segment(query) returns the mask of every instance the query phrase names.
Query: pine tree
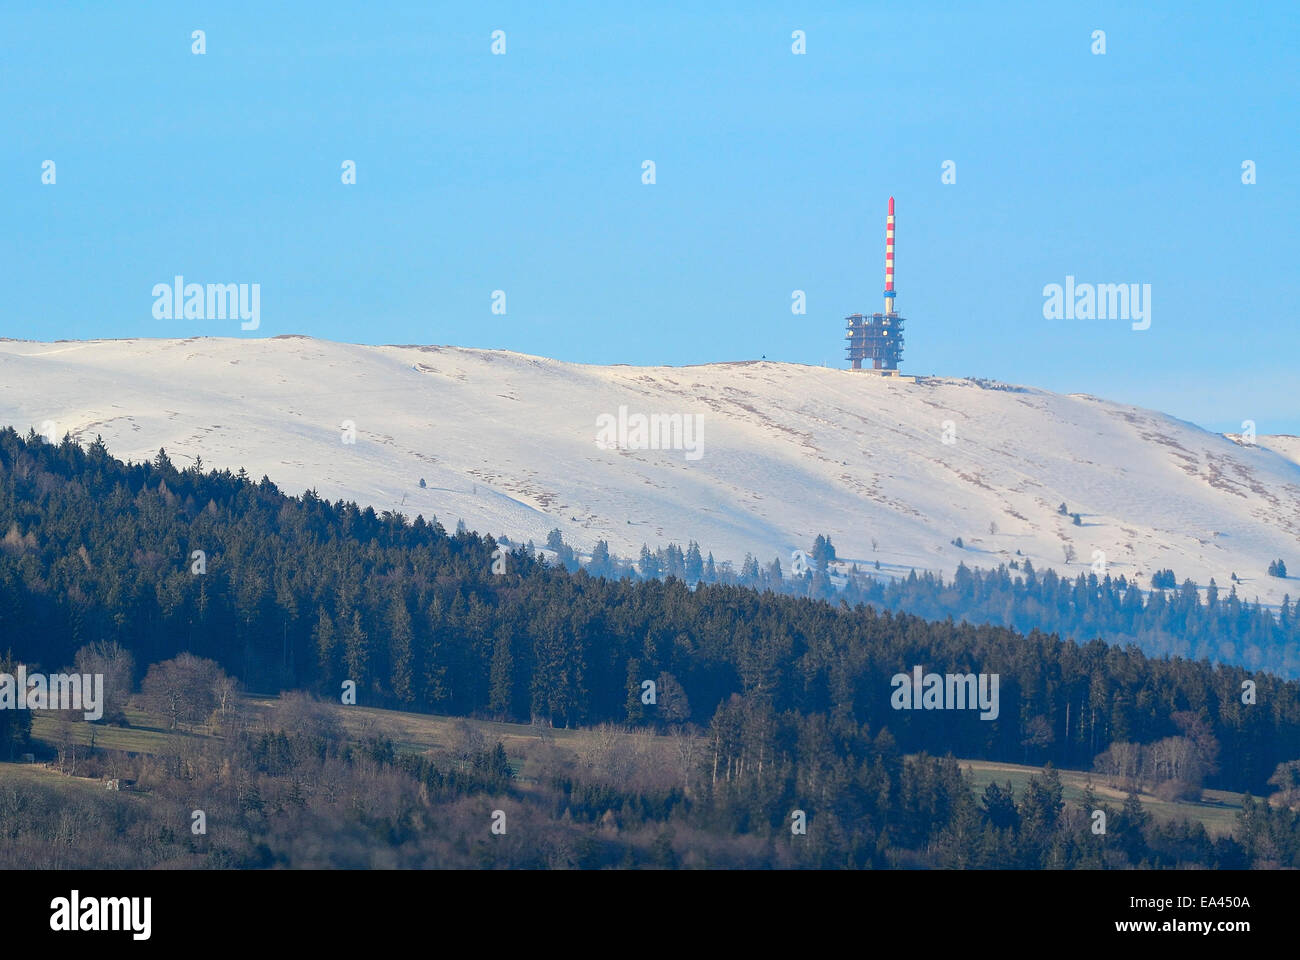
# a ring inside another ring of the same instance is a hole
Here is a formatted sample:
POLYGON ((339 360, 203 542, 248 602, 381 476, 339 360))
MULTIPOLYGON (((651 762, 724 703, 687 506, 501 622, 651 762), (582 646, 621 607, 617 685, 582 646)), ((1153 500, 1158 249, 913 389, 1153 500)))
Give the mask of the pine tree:
MULTIPOLYGON (((0 759, 13 760, 28 748, 32 727, 32 710, 2 709, 0 713, 0 759)), ((0 673, 13 677, 18 665, 11 652, 0 658, 0 673)))
POLYGON ((814 568, 817 570, 826 570, 829 558, 828 541, 826 537, 820 534, 816 538, 812 548, 811 555, 814 562, 814 568))
POLYGON ((606 540, 599 540, 593 549, 591 560, 588 566, 588 570, 591 575, 610 577, 613 573, 613 567, 608 544, 606 540))
POLYGON ((639 722, 645 718, 645 709, 642 699, 642 686, 643 679, 640 659, 634 658, 629 658, 626 671, 627 687, 627 694, 624 706, 626 718, 629 722, 639 722))
POLYGON ((767 572, 769 584, 779 588, 783 581, 783 571, 779 556, 775 557, 769 566, 767 572))
POLYGON ((515 716, 514 705, 514 659, 512 655, 510 634, 507 630, 497 638, 494 644, 490 672, 490 684, 489 709, 497 716, 511 718, 515 716))
POLYGON ((1113 831, 1116 837, 1116 841, 1125 854, 1130 864, 1138 864, 1147 854, 1148 848, 1145 833, 1152 816, 1143 808, 1137 793, 1129 792, 1119 813, 1114 819, 1116 825, 1113 831))
POLYGON ((344 659, 349 679, 355 681, 359 689, 365 687, 369 678, 370 643, 368 635, 363 627, 360 610, 354 609, 344 637, 344 659))
POLYGON ((435 597, 429 607, 427 615, 429 630, 425 654, 424 699, 432 709, 440 709, 451 697, 451 689, 447 679, 449 653, 445 639, 447 632, 447 617, 440 597, 435 597))
POLYGON ((414 702, 414 693, 412 680, 413 636, 411 618, 405 602, 399 592, 395 592, 388 611, 387 624, 389 633, 391 681, 389 687, 399 704, 408 707, 414 702))
POLYGON ((493 749, 490 770, 491 775, 498 781, 510 781, 514 775, 507 756, 503 743, 499 740, 493 749))
POLYGON ((317 651, 317 660, 321 675, 327 688, 332 690, 338 678, 338 666, 337 655, 338 639, 333 621, 323 605, 318 608, 318 618, 313 633, 317 651))
POLYGON ((695 541, 690 540, 685 558, 685 573, 687 581, 693 583, 701 579, 704 572, 704 564, 699 546, 695 541))
POLYGON ((1009 780, 1004 791, 995 781, 991 781, 986 787, 981 801, 986 819, 995 829, 1002 830, 1017 828, 1019 823, 1019 816, 1015 803, 1013 788, 1009 780))

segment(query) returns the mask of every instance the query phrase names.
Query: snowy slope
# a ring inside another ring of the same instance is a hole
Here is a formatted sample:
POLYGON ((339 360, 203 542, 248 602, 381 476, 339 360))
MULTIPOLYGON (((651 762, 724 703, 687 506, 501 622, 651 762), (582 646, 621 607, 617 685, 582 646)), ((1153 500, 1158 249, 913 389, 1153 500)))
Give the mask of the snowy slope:
POLYGON ((1300 437, 1289 435, 1270 435, 1257 437, 1256 442, 1260 445, 1275 452, 1300 466, 1300 437))
POLYGON ((821 532, 831 536, 841 556, 897 573, 913 567, 950 571, 960 562, 988 567, 1021 554, 1070 575, 1089 570, 1096 550, 1104 551, 1111 573, 1142 577, 1167 566, 1203 585, 1213 576, 1225 588, 1233 571, 1243 579, 1241 594, 1275 603, 1300 585, 1265 576, 1267 562, 1279 556, 1300 572, 1300 464, 1288 445, 1247 447, 1167 415, 1093 398, 946 378, 906 384, 840 370, 767 362, 724 363, 680 368, 577 365, 505 352, 440 347, 348 345, 297 337, 267 339, 136 340, 40 343, 0 340, 0 423, 89 440, 99 433, 116 456, 143 460, 164 446, 178 467, 201 455, 205 464, 269 475, 286 493, 305 490, 425 517, 540 544, 553 526, 584 553, 601 537, 620 555, 635 556, 641 547, 696 539, 719 560, 789 558, 821 532), (693 461, 681 450, 603 449, 596 444, 598 416, 617 415, 621 404, 632 414, 702 414, 702 455, 693 461), (356 444, 342 442, 342 423, 355 422, 356 444), (1061 502, 1082 516, 1079 526, 1056 511, 1061 502))

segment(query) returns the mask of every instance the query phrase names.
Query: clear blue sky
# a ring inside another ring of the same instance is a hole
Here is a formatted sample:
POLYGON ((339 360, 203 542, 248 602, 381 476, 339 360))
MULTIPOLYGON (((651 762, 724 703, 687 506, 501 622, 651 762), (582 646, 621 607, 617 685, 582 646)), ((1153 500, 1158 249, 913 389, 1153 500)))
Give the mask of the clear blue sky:
POLYGON ((1260 432, 1300 432, 1298 300, 1300 4, 1102 3, 372 3, 53 3, 6 0, 0 13, 0 173, 6 217, 0 335, 36 339, 299 333, 361 343, 438 343, 518 350, 581 362, 682 364, 757 357, 843 366, 843 316, 881 308, 885 200, 898 197, 897 307, 909 320, 905 371, 991 377, 1152 406, 1218 430, 1254 419, 1260 432), (151 288, 179 273, 194 282, 260 282, 262 329, 249 334, 228 320, 155 320, 151 288), (1152 284, 1152 328, 1135 333, 1126 321, 1045 321, 1042 288, 1071 274, 1080 281, 1152 284), (490 313, 492 290, 507 291, 507 316, 490 313), (790 313, 793 289, 807 291, 807 315, 790 313), (342 161, 356 161, 358 184, 340 183, 342 161), (56 161, 57 184, 41 185, 42 161, 56 161), (191 54, 193 29, 206 30, 206 55, 191 54), (506 31, 506 55, 489 52, 494 29, 506 31), (806 31, 807 55, 791 54, 794 29, 806 31), (1257 184, 1241 184, 1242 161, 1256 162, 1257 184), (644 159, 656 161, 657 184, 641 184, 644 159), (1094 29, 1106 31, 1106 55, 1091 53, 1094 29), (941 184, 943 161, 956 163, 957 183, 941 184))

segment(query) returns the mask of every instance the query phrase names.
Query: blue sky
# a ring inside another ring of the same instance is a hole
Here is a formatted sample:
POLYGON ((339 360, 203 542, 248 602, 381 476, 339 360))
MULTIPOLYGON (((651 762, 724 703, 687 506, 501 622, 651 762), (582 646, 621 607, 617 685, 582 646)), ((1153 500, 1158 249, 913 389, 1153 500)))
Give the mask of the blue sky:
POLYGON ((578 362, 683 364, 757 357, 843 366, 843 316, 881 308, 885 201, 897 196, 897 308, 909 319, 905 371, 990 377, 1152 406, 1211 428, 1300 433, 1298 299, 1300 5, 959 3, 478 4, 394 3, 7 3, 0 13, 0 177, 6 214, 0 335, 27 338, 310 335, 360 343, 440 343, 524 351, 578 362), (230 320, 155 320, 151 288, 179 273, 189 281, 261 284, 261 329, 245 334, 230 320), (1044 320, 1042 287, 1070 275, 1080 282, 1151 284, 1151 329, 1134 332, 1127 320, 1044 320), (807 291, 807 315, 790 313, 794 289, 807 291), (342 161, 356 161, 357 184, 341 184, 342 161), (191 53, 192 30, 206 31, 206 54, 191 53), (490 312, 495 289, 506 291, 507 315, 490 312), (506 55, 489 51, 495 29, 506 31, 506 55), (806 55, 791 53, 793 30, 806 32, 806 55), (41 184, 43 161, 55 160, 57 183, 41 184), (1255 161, 1257 184, 1242 184, 1242 161, 1255 161), (1106 54, 1092 54, 1092 31, 1105 30, 1106 54), (641 183, 645 159, 656 162, 656 184, 641 183), (956 184, 940 183, 946 160, 955 163, 956 184))

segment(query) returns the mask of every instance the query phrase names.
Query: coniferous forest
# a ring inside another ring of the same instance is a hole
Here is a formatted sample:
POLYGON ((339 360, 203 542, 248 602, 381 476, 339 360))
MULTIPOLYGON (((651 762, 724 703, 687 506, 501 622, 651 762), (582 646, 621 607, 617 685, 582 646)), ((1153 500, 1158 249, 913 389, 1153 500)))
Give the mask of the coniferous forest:
MULTIPOLYGON (((667 781, 633 767, 616 777, 600 764, 538 771, 524 791, 502 752, 487 743, 459 758, 403 756, 380 738, 362 749, 301 721, 233 730, 220 757, 195 758, 191 780, 204 782, 246 832, 224 841, 162 843, 147 812, 120 826, 119 835, 150 838, 102 855, 109 863, 244 866, 311 863, 286 840, 309 820, 320 830, 383 837, 401 865, 477 865, 483 851, 422 829, 415 811, 441 798, 453 806, 481 794, 514 796, 567 852, 520 841, 498 865, 1125 866, 1300 864, 1300 817, 1286 806, 1250 803, 1234 836, 1211 840, 1200 825, 1155 825, 1134 801, 1114 811, 1106 839, 1090 843, 1087 816, 1064 803, 1051 771, 1020 794, 994 784, 976 796, 950 757, 1083 768, 1130 745, 1204 744, 1198 786, 1261 795, 1300 754, 1300 684, 1237 667, 1146 655, 1135 648, 882 611, 869 603, 787 596, 737 585, 592 577, 463 530, 451 535, 436 521, 281 493, 270 480, 195 467, 177 470, 162 452, 150 463, 121 463, 98 441, 85 448, 4 430, 0 440, 0 645, 9 662, 59 671, 89 645, 120 644, 133 658, 136 684, 156 664, 190 653, 259 692, 306 690, 337 703, 344 682, 355 682, 358 704, 567 728, 615 724, 680 736, 683 761, 667 781), (995 721, 961 710, 896 710, 890 678, 917 665, 937 673, 998 674, 1001 706, 995 721), (795 808, 822 824, 815 843, 792 848, 787 819, 795 808), (366 795, 376 777, 391 785, 385 803, 340 810, 338 795, 366 795), (657 683, 658 703, 642 702, 644 681, 657 683), (297 818, 287 833, 275 817, 297 818)), ((0 830, 15 844, 40 840, 21 825, 52 822, 53 798, 26 794, 27 820, 0 802, 0 830)), ((178 803, 193 792, 136 757, 132 769, 178 803)), ((11 756, 27 733, 10 721, 3 750, 11 756)))
MULTIPOLYGON (((1293 678, 1300 676, 1300 615, 1288 595, 1276 611, 1242 596, 1230 572, 1226 591, 1213 579, 1200 586, 1185 578, 1180 585, 1171 569, 1153 573, 1149 587, 1122 575, 1080 573, 1070 579, 1051 569, 1039 573, 1027 557, 986 570, 959 564, 951 580, 928 570, 892 577, 874 573, 868 565, 842 564, 833 569, 834 547, 820 535, 809 553, 809 569, 803 577, 783 576, 779 557, 765 566, 749 555, 738 570, 702 557, 702 547, 692 542, 685 551, 671 543, 652 552, 645 546, 636 565, 609 558, 607 545, 599 544, 586 568, 614 576, 642 576, 641 570, 694 582, 734 584, 796 596, 870 604, 877 608, 907 612, 929 619, 952 618, 1010 627, 1025 632, 1037 628, 1082 641, 1104 636, 1111 643, 1132 643, 1148 653, 1239 664, 1293 678)), ((572 571, 582 564, 554 530, 546 546, 572 571)), ((1286 576, 1285 563, 1274 560, 1266 567, 1270 576, 1286 576)))

